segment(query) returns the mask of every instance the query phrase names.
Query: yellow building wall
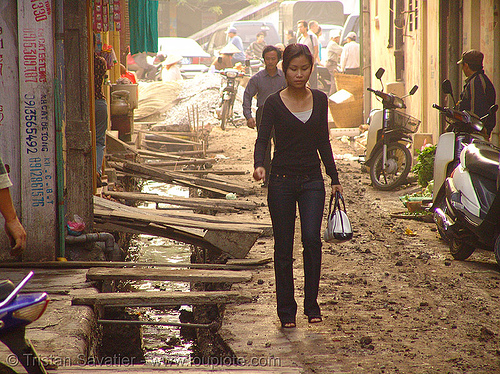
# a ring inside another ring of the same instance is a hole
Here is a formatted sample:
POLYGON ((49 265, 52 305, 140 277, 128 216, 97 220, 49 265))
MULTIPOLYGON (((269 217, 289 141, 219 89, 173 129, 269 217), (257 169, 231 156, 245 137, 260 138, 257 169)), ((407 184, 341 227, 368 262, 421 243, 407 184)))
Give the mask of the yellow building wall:
MULTIPOLYGON (((405 70, 403 75, 404 91, 408 92, 415 83, 420 87, 413 97, 406 98, 407 108, 406 112, 422 121, 419 132, 433 133, 433 142, 437 143, 440 133, 440 123, 439 112, 431 107, 433 103, 439 103, 441 87, 440 64, 453 62, 440 61, 440 48, 447 48, 447 45, 440 45, 439 37, 440 33, 440 0, 418 0, 418 29, 409 31, 408 20, 409 16, 408 9, 409 0, 405 0, 404 48, 405 58, 405 70)), ((462 51, 473 48, 481 50, 485 56, 484 63, 485 71, 492 81, 497 91, 497 104, 500 100, 500 21, 499 16, 500 0, 463 0, 462 13, 462 51)), ((386 71, 383 78, 385 84, 395 81, 395 70, 394 47, 388 48, 389 32, 389 0, 371 0, 369 9, 371 44, 371 88, 380 89, 380 85, 374 76, 379 67, 383 67, 386 71)), ((494 132, 491 139, 495 144, 499 144, 500 111, 497 115, 497 127, 494 132)), ((381 108, 381 104, 371 95, 372 108, 381 108)), ((462 74, 460 88, 465 79, 462 74)), ((457 98, 460 92, 455 92, 457 98)))

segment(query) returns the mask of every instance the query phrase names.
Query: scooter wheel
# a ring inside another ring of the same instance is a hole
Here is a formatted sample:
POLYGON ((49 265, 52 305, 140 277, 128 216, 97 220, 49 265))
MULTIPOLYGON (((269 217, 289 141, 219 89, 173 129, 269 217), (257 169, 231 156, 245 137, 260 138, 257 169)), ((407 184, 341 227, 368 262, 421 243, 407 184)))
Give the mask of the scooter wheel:
POLYGON ((450 241, 450 252, 454 259, 459 260, 465 260, 470 257, 475 250, 475 247, 461 240, 455 239, 457 238, 452 238, 450 241))
POLYGON ((387 145, 387 153, 386 166, 384 171, 383 164, 383 148, 379 149, 373 158, 373 161, 370 166, 370 176, 373 186, 377 189, 384 191, 389 191, 404 183, 410 171, 412 158, 409 149, 404 145, 398 142, 387 145))
POLYGON ((494 248, 495 258, 498 266, 500 267, 500 235, 498 235, 496 240, 495 243, 494 248))

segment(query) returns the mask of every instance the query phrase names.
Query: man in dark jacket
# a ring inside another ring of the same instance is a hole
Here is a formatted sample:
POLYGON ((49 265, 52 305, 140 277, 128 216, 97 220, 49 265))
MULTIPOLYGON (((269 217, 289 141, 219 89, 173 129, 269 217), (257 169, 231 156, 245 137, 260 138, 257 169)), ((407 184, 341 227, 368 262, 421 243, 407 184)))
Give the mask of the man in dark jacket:
MULTIPOLYGON (((495 88, 490 80, 485 74, 483 68, 483 61, 484 55, 480 51, 474 50, 470 50, 463 53, 462 58, 456 63, 462 65, 462 69, 466 77, 465 84, 458 103, 457 103, 459 110, 466 110, 472 112, 480 118, 487 114, 490 107, 495 104, 496 98, 495 88)), ((486 130, 489 137, 496 124, 496 120, 495 116, 491 116, 484 124, 486 130)))

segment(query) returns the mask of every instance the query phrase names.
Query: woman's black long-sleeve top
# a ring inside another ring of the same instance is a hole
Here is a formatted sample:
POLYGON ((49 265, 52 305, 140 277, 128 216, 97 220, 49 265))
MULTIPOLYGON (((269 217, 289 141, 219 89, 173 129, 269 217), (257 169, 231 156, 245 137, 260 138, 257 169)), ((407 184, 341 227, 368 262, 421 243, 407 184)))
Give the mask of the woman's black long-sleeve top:
POLYGON ((271 170, 273 174, 290 175, 305 175, 313 177, 321 176, 320 162, 318 151, 325 166, 327 175, 330 176, 332 185, 339 184, 338 174, 334 160, 329 139, 328 120, 328 100, 326 94, 318 90, 311 89, 313 96, 313 109, 309 120, 304 123, 295 116, 285 105, 280 96, 280 91, 268 97, 264 105, 262 119, 260 124, 254 152, 254 168, 263 167, 266 147, 269 141, 272 127, 275 131, 275 147, 271 170))

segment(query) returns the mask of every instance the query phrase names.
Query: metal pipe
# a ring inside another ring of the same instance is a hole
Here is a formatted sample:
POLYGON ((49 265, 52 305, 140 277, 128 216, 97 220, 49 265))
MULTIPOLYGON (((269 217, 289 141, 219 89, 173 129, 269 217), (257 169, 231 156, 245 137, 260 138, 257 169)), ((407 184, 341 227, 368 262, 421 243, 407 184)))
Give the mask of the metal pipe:
POLYGON ((201 328, 205 328, 209 329, 216 328, 218 324, 215 322, 208 324, 184 323, 173 322, 161 321, 146 321, 124 320, 98 320, 97 322, 101 324, 118 324, 141 325, 156 325, 171 326, 178 327, 201 328))
POLYGON ((111 233, 102 232, 100 233, 93 233, 85 234, 78 236, 66 236, 66 243, 69 244, 85 243, 94 242, 105 242, 105 251, 110 252, 114 251, 115 247, 115 242, 114 237, 111 233))

